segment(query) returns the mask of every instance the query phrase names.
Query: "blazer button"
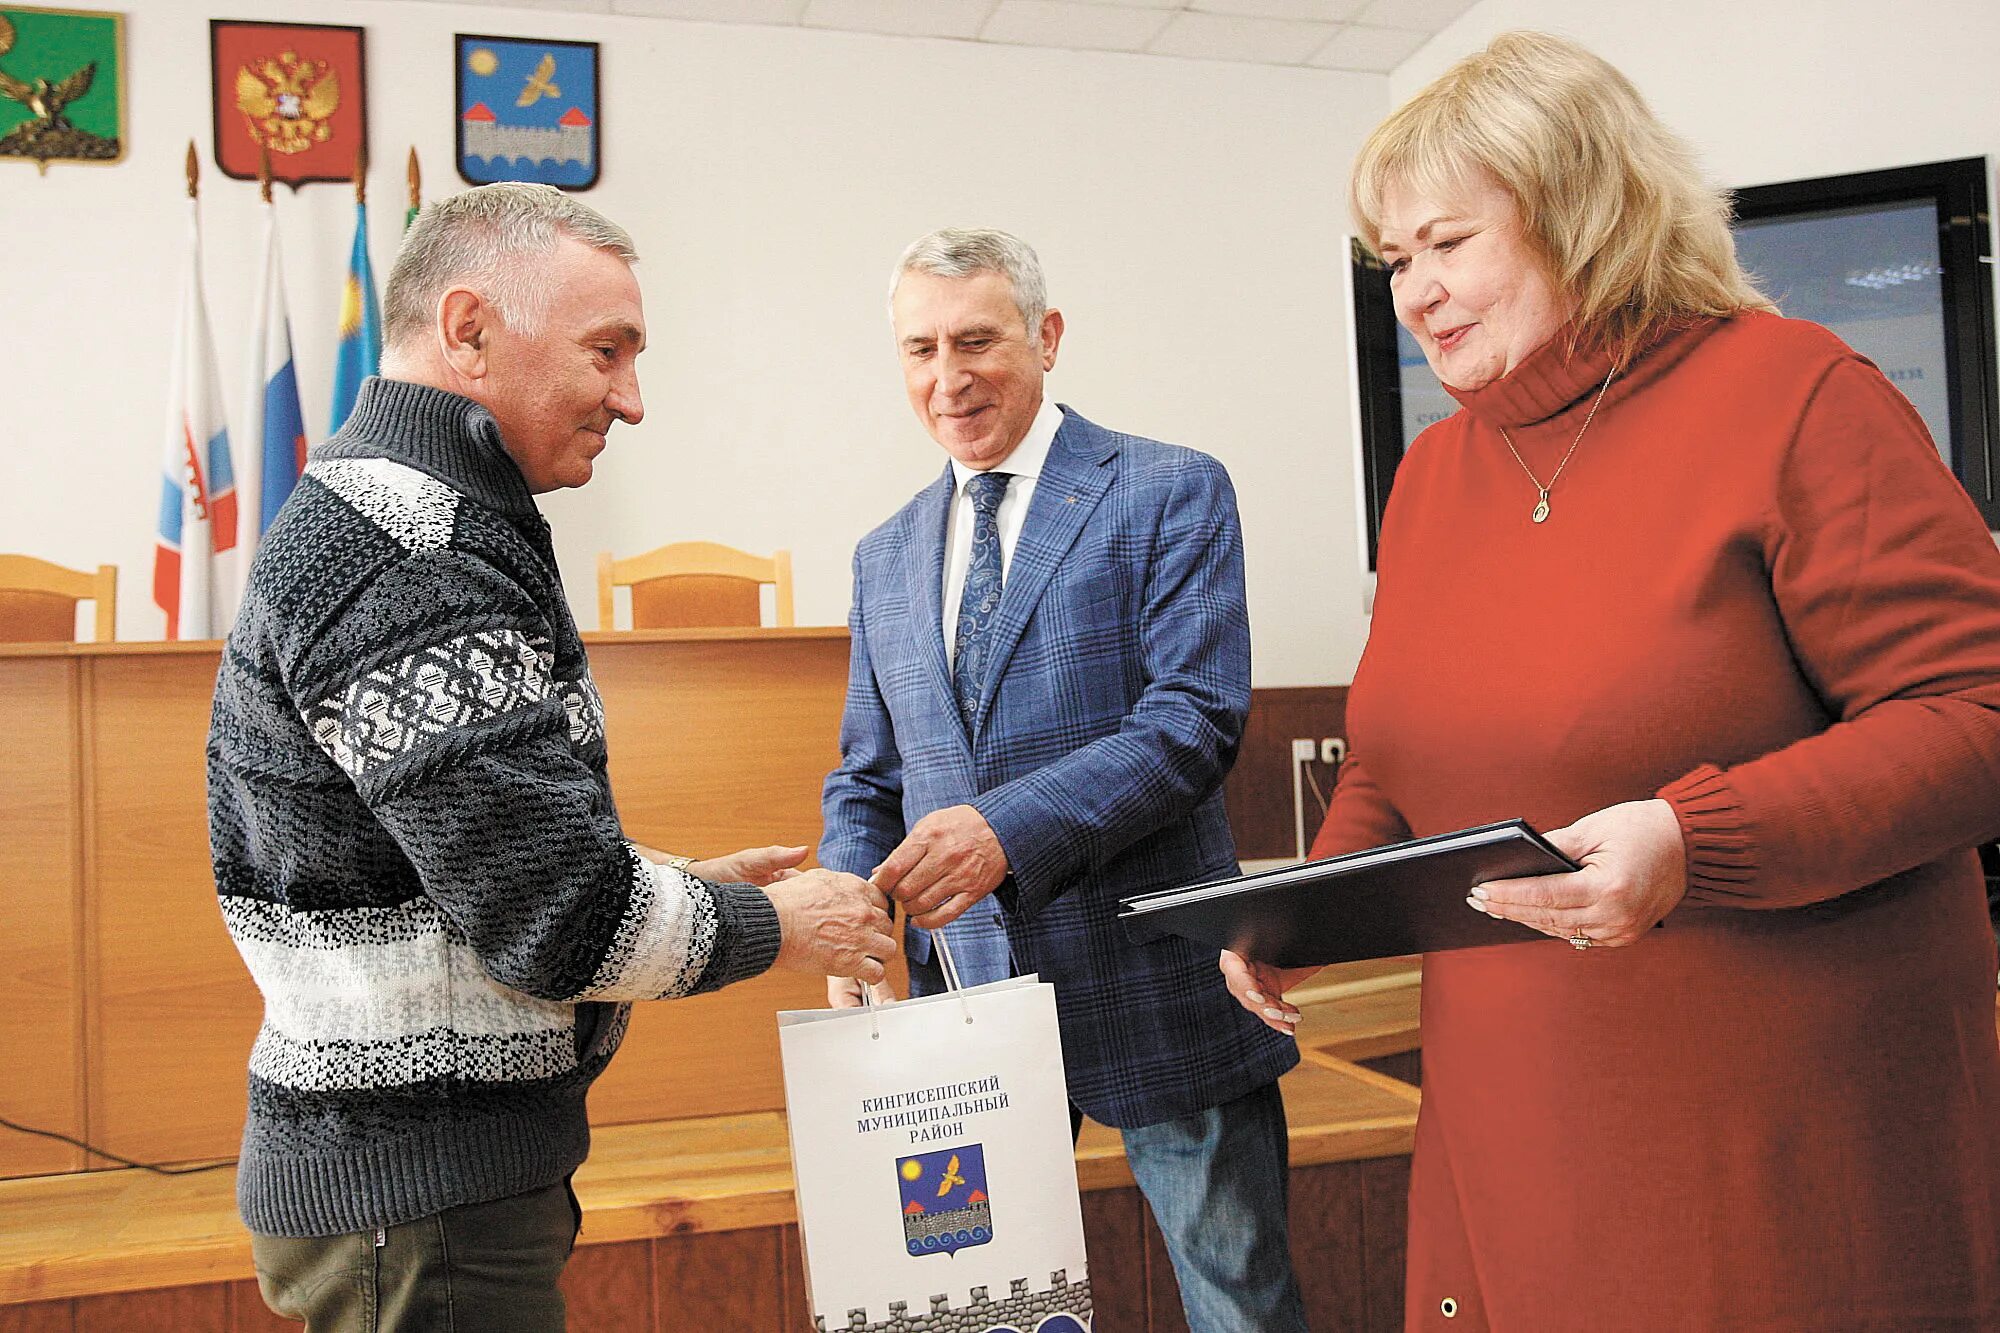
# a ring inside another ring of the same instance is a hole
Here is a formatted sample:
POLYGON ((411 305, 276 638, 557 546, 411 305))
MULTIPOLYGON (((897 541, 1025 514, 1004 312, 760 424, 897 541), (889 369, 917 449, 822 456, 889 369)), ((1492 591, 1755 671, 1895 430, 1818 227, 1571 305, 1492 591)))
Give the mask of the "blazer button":
POLYGON ((1455 1318, 1459 1310, 1458 1302, 1453 1297, 1445 1297, 1440 1304, 1440 1309, 1444 1318, 1449 1319, 1455 1318))

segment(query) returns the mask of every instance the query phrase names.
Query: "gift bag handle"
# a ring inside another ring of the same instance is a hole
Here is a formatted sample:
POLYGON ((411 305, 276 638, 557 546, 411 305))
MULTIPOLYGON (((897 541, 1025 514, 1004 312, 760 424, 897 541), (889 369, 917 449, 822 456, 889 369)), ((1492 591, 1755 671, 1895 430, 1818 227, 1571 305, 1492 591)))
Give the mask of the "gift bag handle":
MULTIPOLYGON (((947 991, 961 993, 961 1004, 965 1023, 970 1026, 974 1021, 969 1001, 962 996, 964 987, 943 928, 931 930, 930 936, 934 953, 938 960, 947 991)), ((869 1012, 872 1039, 880 1040, 879 1008, 872 985, 864 982, 860 986, 863 1006, 869 1012)))

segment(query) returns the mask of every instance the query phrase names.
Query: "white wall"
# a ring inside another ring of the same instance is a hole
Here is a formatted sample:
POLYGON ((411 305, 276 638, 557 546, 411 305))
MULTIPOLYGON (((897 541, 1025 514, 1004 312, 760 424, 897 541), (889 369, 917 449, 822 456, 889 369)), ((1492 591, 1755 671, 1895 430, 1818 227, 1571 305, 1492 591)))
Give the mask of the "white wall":
MULTIPOLYGON (((640 366, 649 415, 638 429, 617 429, 592 486, 545 500, 580 623, 594 625, 593 554, 694 537, 796 552, 800 623, 843 622, 853 542, 935 475, 943 460, 904 405, 884 314, 885 273, 904 243, 937 224, 976 222, 1009 227, 1037 244, 1070 327, 1052 390, 1100 422, 1213 451, 1236 476, 1247 529, 1258 685, 1347 681, 1363 635, 1338 269, 1345 164, 1388 102, 1384 76, 462 5, 244 0, 227 17, 355 23, 368 27, 374 262, 384 278, 400 231, 403 155, 416 144, 430 197, 462 187, 452 168, 452 32, 467 31, 602 41, 606 171, 587 199, 636 233, 653 344, 640 366)), ((209 160, 208 19, 216 10, 193 0, 129 0, 129 160, 113 168, 0 165, 5 319, 0 322, 0 396, 12 441, 0 494, 0 546, 83 567, 111 559, 122 567, 120 637, 156 638, 164 628, 149 591, 167 355, 181 260, 181 156, 190 134, 202 146, 209 302, 232 411, 239 411, 256 244, 255 185, 223 179, 209 160)), ((324 433, 337 297, 353 223, 347 188, 316 184, 278 198, 308 432, 324 433)))
POLYGON ((1694 142, 1710 172, 1725 185, 1741 186, 1984 154, 2000 159, 2000 6, 1985 0, 1677 0, 1672 4, 1613 4, 1598 0, 1481 0, 1391 75, 1393 102, 1406 100, 1457 59, 1510 28, 1539 28, 1581 41, 1630 76, 1661 117, 1694 142))
POLYGON ((1693 142, 1710 176, 1724 185, 1738 187, 1983 155, 1992 167, 2000 158, 2000 5, 1984 0, 1775 0, 1678 0, 1673 4, 1613 4, 1598 0, 1481 0, 1391 74, 1392 103, 1401 104, 1455 61, 1509 28, 1537 28, 1579 40, 1629 75, 1661 117, 1693 142))

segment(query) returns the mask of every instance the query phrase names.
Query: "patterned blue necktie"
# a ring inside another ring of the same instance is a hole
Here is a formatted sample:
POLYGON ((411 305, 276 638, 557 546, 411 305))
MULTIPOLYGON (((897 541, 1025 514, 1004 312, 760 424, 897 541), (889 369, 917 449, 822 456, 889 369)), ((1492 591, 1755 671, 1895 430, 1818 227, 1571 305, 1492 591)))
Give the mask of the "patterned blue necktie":
POLYGON ((954 657, 954 688, 961 715, 969 727, 974 717, 990 663, 990 634, 1001 600, 1003 576, 1002 559, 996 513, 1013 475, 986 471, 968 480, 966 489, 974 508, 971 551, 956 622, 954 657))

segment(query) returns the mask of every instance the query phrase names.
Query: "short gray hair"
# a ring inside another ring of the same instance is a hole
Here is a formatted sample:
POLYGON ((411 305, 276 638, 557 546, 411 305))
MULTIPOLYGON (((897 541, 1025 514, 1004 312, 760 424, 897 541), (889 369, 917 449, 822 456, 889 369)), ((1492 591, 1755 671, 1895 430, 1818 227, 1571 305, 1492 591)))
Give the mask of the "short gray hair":
POLYGON ((509 329, 528 337, 538 336, 552 300, 552 284, 544 266, 523 261, 552 254, 565 235, 633 264, 638 257, 628 232, 593 209, 548 185, 504 181, 475 188, 427 205, 411 225, 387 281, 384 300, 384 341, 393 347, 429 326, 439 297, 452 286, 465 285, 479 292, 509 329))
POLYGON ((1047 307, 1046 284, 1039 260, 1031 245, 1004 231, 980 228, 943 228, 918 239, 905 249, 894 271, 889 292, 891 303, 904 272, 917 271, 950 278, 965 278, 981 272, 999 272, 1007 278, 1030 339, 1038 338, 1047 307))

